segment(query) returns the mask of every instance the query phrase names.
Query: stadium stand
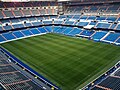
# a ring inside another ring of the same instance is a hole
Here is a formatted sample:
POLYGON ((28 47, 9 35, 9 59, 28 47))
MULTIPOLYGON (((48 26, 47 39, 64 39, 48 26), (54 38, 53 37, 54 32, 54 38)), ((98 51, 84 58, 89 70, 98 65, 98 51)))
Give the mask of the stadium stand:
MULTIPOLYGON (((119 13, 119 4, 110 4, 106 5, 100 4, 100 2, 97 4, 98 3, 94 4, 92 2, 86 3, 85 2, 86 6, 84 5, 82 5, 78 6, 78 3, 73 3, 69 5, 69 3, 65 13, 68 14, 79 14, 80 12, 84 13, 82 12, 87 13, 92 13, 97 12, 97 13, 101 12, 108 13, 112 12, 113 13, 119 13)), ((81 4, 80 2, 79 4, 81 4)))
MULTIPOLYGON (((15 2, 11 3, 9 2, 3 3, 5 2, 0 2, 0 43, 4 43, 10 41, 29 37, 39 35, 50 33, 57 33, 66 35, 74 37, 78 37, 87 38, 90 40, 111 43, 115 45, 120 45, 120 19, 119 15, 120 9, 119 3, 101 4, 101 3, 106 1, 104 0, 100 0, 99 4, 93 4, 93 2, 95 3, 95 1, 93 0, 81 0, 80 4, 84 1, 85 5, 77 5, 78 3, 73 2, 72 4, 68 5, 70 3, 67 3, 67 6, 65 10, 64 15, 58 15, 58 11, 57 2, 26 2, 18 2, 20 3, 15 2), (47 9, 46 6, 50 6, 47 9), (92 4, 87 4, 87 3, 92 3, 92 4)), ((37 88, 45 89, 46 88, 51 88, 51 86, 47 85, 40 84, 42 83, 38 80, 41 83, 36 83, 33 78, 30 78, 25 74, 29 72, 23 71, 19 66, 19 70, 17 65, 9 60, 9 58, 4 55, 2 49, 0 49, 0 78, 2 85, 6 87, 5 88, 9 90, 12 89, 22 89, 27 90, 25 89, 31 88, 34 90, 37 88)), ((106 71, 107 75, 105 74, 93 82, 83 88, 87 90, 91 89, 94 90, 99 90, 110 89, 119 90, 120 84, 119 86, 120 80, 120 69, 118 69, 120 65, 118 62, 114 67, 111 73, 111 70, 107 72, 106 71)), ((0 83, 0 89, 4 88, 0 83)), ((109 2, 113 0, 107 0, 109 2)), ((113 1, 117 3, 117 0, 113 1)), ((29 76, 32 77, 32 75, 29 76)))
POLYGON ((24 36, 20 31, 16 31, 14 32, 13 33, 16 38, 18 38, 24 37, 24 36))
POLYGON ((15 39, 15 37, 11 34, 13 33, 3 33, 2 35, 8 40, 15 39))
POLYGON ((103 41, 105 40, 110 42, 114 42, 118 37, 119 39, 120 34, 118 33, 112 34, 114 33, 108 33, 110 34, 106 37, 105 38, 103 41))
POLYGON ((0 51, 0 77, 1 83, 6 87, 4 88, 8 90, 15 89, 13 90, 21 89, 25 90, 27 89, 31 89, 29 88, 33 89, 33 90, 38 88, 38 89, 38 90, 40 90, 39 88, 43 89, 42 88, 43 87, 38 85, 33 81, 35 80, 33 80, 27 76, 24 74, 26 73, 24 73, 20 70, 14 65, 13 64, 10 59, 3 54, 1 50, 0 51))
POLYGON ((120 88, 120 84, 119 86, 120 82, 120 76, 119 78, 120 74, 119 72, 120 70, 120 62, 117 63, 111 68, 106 72, 98 78, 82 89, 85 90, 83 89, 88 90, 119 90, 120 88))
POLYGON ((102 40, 100 39, 105 36, 107 33, 108 32, 98 31, 92 36, 91 35, 91 39, 95 40, 96 41, 102 40))
POLYGON ((75 28, 69 32, 68 35, 73 36, 74 36, 82 32, 82 30, 78 28, 75 28))
POLYGON ((119 90, 120 88, 118 87, 120 87, 119 83, 120 85, 120 80, 118 76, 118 78, 113 76, 114 77, 110 76, 107 78, 99 84, 97 85, 108 88, 115 90, 118 89, 119 90))
POLYGON ((0 88, 6 88, 4 89, 0 89, 1 90, 16 90, 20 89, 25 90, 27 89, 28 90, 28 89, 33 90, 51 90, 51 87, 54 87, 50 85, 52 84, 48 85, 50 84, 46 82, 49 82, 47 81, 42 77, 41 78, 43 79, 39 79, 39 76, 34 73, 33 71, 28 68, 24 67, 25 66, 16 59, 17 58, 11 57, 13 56, 9 54, 11 53, 7 53, 7 51, 6 51, 2 48, 0 48, 0 76, 1 84, 5 87, 0 86, 0 88), (38 78, 35 78, 36 77, 38 78))
POLYGON ((84 30, 81 34, 80 32, 80 36, 83 37, 90 37, 94 32, 95 31, 90 31, 84 30))

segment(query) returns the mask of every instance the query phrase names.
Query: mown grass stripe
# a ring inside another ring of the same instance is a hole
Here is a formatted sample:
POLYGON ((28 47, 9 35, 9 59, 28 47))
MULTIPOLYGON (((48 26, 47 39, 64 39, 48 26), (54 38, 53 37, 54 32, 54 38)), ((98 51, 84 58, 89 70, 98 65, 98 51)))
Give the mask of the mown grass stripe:
POLYGON ((47 35, 37 36, 15 41, 3 44, 1 45, 4 47, 14 54, 16 56, 22 60, 25 63, 29 65, 35 70, 47 78, 55 84, 59 86, 64 90, 73 90, 79 86, 80 85, 82 86, 84 82, 85 82, 91 78, 92 77, 93 79, 97 77, 93 77, 93 76, 98 74, 99 76, 102 70, 107 70, 111 66, 110 62, 111 63, 114 64, 116 60, 120 55, 120 48, 116 46, 111 45, 102 43, 97 43, 93 41, 83 39, 79 38, 75 38, 58 34, 45 34, 47 35))

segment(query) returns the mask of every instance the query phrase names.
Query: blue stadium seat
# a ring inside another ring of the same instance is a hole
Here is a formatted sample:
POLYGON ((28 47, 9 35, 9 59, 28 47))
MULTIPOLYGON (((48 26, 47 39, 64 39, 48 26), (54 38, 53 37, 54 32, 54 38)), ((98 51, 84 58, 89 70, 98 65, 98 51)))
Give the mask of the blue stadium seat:
POLYGON ((47 33, 47 31, 42 27, 38 28, 38 30, 42 33, 47 33))
POLYGON ((26 29, 27 30, 22 30, 21 32, 25 34, 23 35, 29 36, 33 35, 30 31, 26 29))
POLYGON ((28 29, 34 34, 40 34, 40 32, 35 28, 31 28, 33 29, 28 29))
POLYGON ((60 26, 54 26, 53 31, 53 32, 57 33, 57 31, 62 27, 60 26))
POLYGON ((14 16, 11 11, 4 11, 5 16, 8 17, 14 17, 14 16))
POLYGON ((111 24, 109 23, 98 23, 96 27, 99 28, 109 28, 111 24))
POLYGON ((9 20, 13 23, 21 22, 17 19, 11 19, 9 20))
POLYGON ((9 33, 5 33, 1 34, 8 40, 11 40, 17 38, 13 36, 12 33, 13 32, 7 32, 9 33))
POLYGON ((3 29, 1 25, 0 27, 0 31, 3 31, 3 29))
POLYGON ((90 38, 96 41, 98 41, 107 34, 107 32, 101 31, 97 32, 90 38))
POLYGON ((98 7, 96 6, 91 6, 90 11, 97 11, 98 9, 98 7))
POLYGON ((65 24, 68 25, 73 25, 74 22, 72 21, 66 21, 65 24))
POLYGON ((55 19, 54 24, 62 24, 63 21, 56 20, 55 19))
POLYGON ((120 24, 119 24, 116 29, 116 30, 120 30, 120 24))
POLYGON ((44 16, 44 19, 48 20, 50 18, 48 16, 44 16))
POLYGON ((28 27, 32 26, 31 23, 24 23, 25 26, 28 27))
POLYGON ((116 42, 116 43, 120 43, 120 37, 116 42))
POLYGON ((43 21, 44 24, 52 24, 52 21, 43 21))
POLYGON ((113 25, 109 28, 111 29, 115 29, 115 28, 117 24, 111 24, 113 25))
POLYGON ((80 26, 87 26, 89 22, 83 22, 81 21, 77 24, 80 26))
POLYGON ((67 27, 60 27, 57 31, 57 33, 61 33, 67 29, 67 27))
POLYGON ((85 37, 90 37, 94 32, 95 31, 91 31, 85 30, 80 34, 80 36, 85 37))
POLYGON ((79 19, 85 19, 85 20, 89 17, 87 16, 83 16, 79 19))
POLYGON ((17 38, 24 37, 24 35, 19 31, 14 31, 13 33, 17 38))
POLYGON ((60 15, 59 18, 61 19, 62 18, 66 18, 66 16, 64 15, 60 15))
POLYGON ((65 16, 65 17, 69 19, 73 17, 73 15, 69 15, 65 16))
POLYGON ((39 20, 43 20, 43 17, 35 17, 39 20))
POLYGON ((73 28, 72 27, 68 27, 63 33, 67 35, 73 28))
POLYGON ((14 10, 15 17, 16 16, 22 17, 24 15, 19 11, 21 10, 14 10))
POLYGON ((89 25, 96 25, 98 23, 91 21, 89 25))
POLYGON ((109 17, 105 20, 107 20, 115 22, 117 18, 115 17, 109 17))
POLYGON ((14 24, 13 27, 16 28, 20 28, 24 27, 23 24, 14 24))
POLYGON ((7 25, 9 26, 3 26, 5 30, 11 30, 12 29, 11 25, 7 25))
POLYGON ((0 34, 0 42, 6 41, 0 34))
POLYGON ((89 16, 87 20, 95 20, 96 18, 96 16, 89 16))
POLYGON ((116 21, 118 21, 116 22, 120 21, 120 16, 116 21))
POLYGON ((96 21, 97 20, 105 20, 107 18, 102 16, 101 17, 97 17, 96 21))
POLYGON ((42 22, 32 22, 33 26, 37 26, 42 25, 42 22))
POLYGON ((27 18, 31 21, 35 21, 36 20, 35 17, 34 17, 27 18))
POLYGON ((28 21, 28 19, 24 17, 25 18, 20 18, 20 21, 28 21))
POLYGON ((109 6, 108 11, 113 11, 111 12, 116 11, 118 11, 116 10, 120 7, 118 5, 114 5, 110 7, 109 6))
POLYGON ((57 17, 57 16, 48 16, 52 19, 58 18, 57 17))
POLYGON ((5 23, 10 23, 9 19, 5 19, 1 20, 2 24, 5 23))
POLYGON ((73 28, 75 29, 71 30, 71 33, 70 31, 68 35, 72 36, 76 36, 75 35, 80 33, 81 31, 82 33, 82 30, 78 28, 73 28))
POLYGON ((80 17, 80 15, 76 15, 72 18, 75 19, 79 19, 80 17))
POLYGON ((52 32, 53 28, 52 26, 48 26, 44 27, 46 28, 48 32, 52 32))
POLYGON ((114 42, 119 36, 120 38, 120 34, 118 33, 111 33, 103 40, 111 41, 109 42, 114 42))

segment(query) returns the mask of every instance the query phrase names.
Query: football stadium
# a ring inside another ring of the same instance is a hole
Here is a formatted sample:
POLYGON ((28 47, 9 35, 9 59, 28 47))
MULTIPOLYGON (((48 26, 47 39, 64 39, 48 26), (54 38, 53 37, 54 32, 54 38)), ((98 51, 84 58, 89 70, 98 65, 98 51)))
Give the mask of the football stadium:
POLYGON ((120 90, 120 0, 0 0, 0 90, 120 90))

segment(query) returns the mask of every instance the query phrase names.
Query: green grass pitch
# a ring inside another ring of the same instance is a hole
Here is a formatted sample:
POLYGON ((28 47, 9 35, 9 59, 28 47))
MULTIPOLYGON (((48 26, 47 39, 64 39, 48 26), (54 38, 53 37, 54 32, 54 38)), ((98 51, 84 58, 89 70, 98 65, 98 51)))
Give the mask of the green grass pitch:
POLYGON ((100 43, 88 40, 77 38, 56 34, 47 34, 45 35, 37 36, 19 40, 6 43, 2 44, 1 45, 17 57, 22 61, 38 72, 51 81, 58 86, 63 90, 77 90, 85 85, 97 77, 108 69, 117 62, 120 58, 119 59, 120 53, 120 47, 103 43, 100 43))

